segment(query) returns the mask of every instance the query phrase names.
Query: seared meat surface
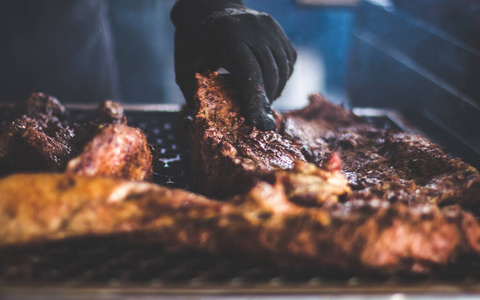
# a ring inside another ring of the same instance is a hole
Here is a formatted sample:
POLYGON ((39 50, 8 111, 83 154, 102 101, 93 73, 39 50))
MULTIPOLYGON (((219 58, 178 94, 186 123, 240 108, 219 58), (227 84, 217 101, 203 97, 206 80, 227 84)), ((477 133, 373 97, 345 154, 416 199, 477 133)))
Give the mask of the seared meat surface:
POLYGON ((145 136, 141 130, 137 128, 130 127, 124 124, 116 124, 114 125, 108 125, 98 129, 94 137, 84 148, 80 155, 74 158, 69 161, 66 170, 67 173, 88 176, 105 176, 136 180, 147 180, 152 178, 152 155, 145 136))
POLYGON ((217 197, 234 194, 249 187, 258 179, 268 180, 268 174, 276 170, 293 168, 295 161, 307 161, 318 167, 323 167, 334 152, 339 154, 343 163, 342 168, 353 192, 346 196, 345 201, 358 199, 387 201, 392 204, 398 202, 408 205, 423 204, 439 205, 460 204, 467 208, 474 208, 480 204, 480 175, 476 169, 456 158, 450 158, 442 148, 419 135, 385 129, 379 129, 367 124, 352 113, 327 101, 320 95, 311 96, 310 103, 305 109, 277 115, 278 132, 262 132, 247 126, 242 119, 234 102, 235 96, 229 87, 227 79, 213 73, 205 76, 198 75, 199 85, 192 135, 192 156, 199 187, 203 193, 217 197))
POLYGON ((1 173, 9 172, 54 171, 58 172, 65 171, 68 163, 68 171, 74 174, 112 176, 141 180, 150 178, 152 174, 152 156, 145 137, 141 130, 133 128, 127 126, 122 107, 118 104, 110 101, 106 101, 100 105, 93 120, 80 124, 69 120, 67 110, 56 98, 37 92, 24 102, 17 104, 14 109, 15 113, 11 121, 0 130, 0 163, 10 169, 1 173))
MULTIPOLYGON (((460 240, 468 240, 473 253, 478 256, 477 225, 475 218, 461 210, 466 209, 476 213, 480 202, 480 175, 476 169, 458 159, 449 157, 441 147, 416 134, 376 128, 367 124, 349 111, 328 102, 320 95, 312 95, 309 106, 301 110, 277 115, 278 132, 261 132, 246 126, 235 105, 235 96, 232 92, 227 79, 213 72, 204 76, 198 75, 199 84, 192 133, 192 156, 199 187, 205 194, 221 198, 262 181, 272 182, 270 176, 279 170, 291 170, 297 161, 308 162, 318 168, 342 168, 352 191, 347 192, 336 201, 308 201, 309 196, 293 197, 287 193, 288 200, 314 210, 315 205, 337 225, 329 239, 318 241, 315 236, 319 234, 310 228, 304 233, 308 241, 304 246, 317 255, 325 255, 326 250, 335 249, 330 257, 324 258, 336 267, 343 261, 345 269, 357 270, 375 269, 414 272, 425 272, 438 263, 443 266, 448 264, 446 257, 457 251, 450 248, 460 240), (462 219, 454 231, 451 226, 458 217, 462 219)), ((270 201, 267 196, 262 201, 270 201)), ((309 182, 303 179, 299 182, 309 182)))
POLYGON ((0 130, 0 160, 3 160, 5 165, 16 171, 35 171, 46 170, 59 171, 64 169, 69 159, 77 152, 72 142, 75 135, 78 125, 67 121, 67 114, 64 106, 56 99, 53 97, 40 93, 30 95, 32 96, 24 102, 18 104, 15 108, 15 115, 12 121, 0 130))
POLYGON ((232 253, 268 260, 274 264, 305 265, 321 274, 333 269, 353 274, 431 274, 449 268, 466 256, 476 262, 480 260, 480 225, 473 214, 464 209, 478 205, 480 175, 475 169, 457 159, 452 159, 438 146, 417 135, 373 128, 342 108, 330 104, 318 95, 312 97, 310 105, 303 110, 277 115, 277 132, 262 132, 246 125, 240 114, 226 77, 213 73, 198 77, 199 86, 191 128, 191 149, 195 176, 199 188, 206 196, 170 189, 149 183, 99 177, 87 177, 70 174, 13 175, 0 180, 0 245, 8 247, 81 236, 97 236, 126 233, 137 243, 160 242, 174 249, 198 249, 215 253, 232 253))
POLYGON ((199 86, 195 102, 195 112, 190 136, 191 144, 194 177, 197 181, 197 187, 201 193, 219 198, 230 196, 249 190, 258 180, 269 180, 273 171, 288 169, 292 169, 297 161, 306 161, 301 149, 301 145, 277 132, 263 132, 246 125, 245 121, 241 116, 239 106, 234 102, 235 96, 229 85, 227 78, 211 75, 211 78, 197 75, 199 86))
POLYGON ((379 199, 393 203, 399 202, 407 205, 419 203, 437 205, 460 204, 466 208, 476 208, 480 203, 480 175, 476 169, 457 158, 452 158, 438 145, 419 135, 387 129, 379 129, 366 124, 351 113, 328 102, 321 95, 313 95, 309 106, 302 110, 284 114, 282 126, 284 135, 300 143, 304 154, 308 161, 320 165, 327 154, 333 151, 340 154, 343 161, 343 170, 354 192, 348 195, 347 200, 360 199, 366 200, 379 199))
MULTIPOLYGON (((128 181, 101 177, 88 177, 56 174, 14 175, 0 180, 0 246, 19 245, 80 236, 99 236, 108 234, 129 233, 133 241, 141 243, 160 242, 174 249, 199 249, 215 253, 235 253, 259 259, 266 259, 277 264, 304 264, 320 273, 333 269, 358 274, 374 273, 379 274, 423 274, 452 265, 461 255, 471 255, 478 258, 480 251, 480 226, 472 215, 458 208, 446 210, 424 204, 409 206, 378 201, 351 201, 345 204, 319 207, 305 207, 290 200, 284 180, 285 176, 309 173, 302 165, 292 170, 278 172, 273 184, 260 181, 246 194, 221 201, 210 200, 202 196, 179 190, 173 190, 149 183, 128 181)), ((323 184, 330 197, 336 197, 345 192, 346 185, 336 185, 326 183, 331 178, 339 175, 335 172, 319 171, 326 180, 323 184)))

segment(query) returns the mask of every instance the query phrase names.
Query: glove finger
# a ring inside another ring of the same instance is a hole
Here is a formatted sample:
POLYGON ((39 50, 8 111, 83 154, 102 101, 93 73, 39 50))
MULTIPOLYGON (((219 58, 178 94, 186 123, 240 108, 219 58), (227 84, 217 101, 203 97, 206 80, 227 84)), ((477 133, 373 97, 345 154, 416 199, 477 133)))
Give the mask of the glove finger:
POLYGON ((267 47, 263 47, 256 51, 250 47, 256 58, 260 66, 262 74, 264 85, 264 90, 271 104, 277 97, 277 91, 279 83, 279 71, 276 60, 271 50, 267 47))
POLYGON ((223 47, 221 65, 230 72, 240 100, 240 105, 247 122, 255 126, 262 131, 274 130, 276 125, 269 101, 264 89, 264 83, 261 68, 254 54, 246 44, 235 42, 224 42, 223 47))
POLYGON ((289 44, 287 48, 287 53, 288 59, 291 64, 291 70, 290 74, 294 73, 293 72, 293 67, 297 59, 297 53, 294 47, 290 44, 289 44))
POLYGON ((291 69, 290 64, 287 58, 287 56, 284 50, 276 48, 271 50, 275 59, 278 70, 278 83, 277 88, 275 91, 275 99, 279 97, 280 97, 281 94, 288 80, 291 75, 291 69))
POLYGON ((197 59, 194 57, 194 53, 191 49, 190 44, 187 39, 181 37, 181 34, 175 33, 175 49, 174 56, 175 78, 177 84, 180 88, 188 105, 193 106, 193 98, 195 87, 195 82, 194 63, 197 59))
POLYGON ((175 55, 174 60, 175 66, 176 82, 180 88, 188 105, 193 108, 193 102, 197 87, 196 73, 204 73, 208 68, 208 61, 207 57, 202 49, 198 44, 194 47, 190 40, 183 38, 178 38, 176 35, 175 40, 175 55))
POLYGON ((287 38, 283 40, 283 42, 284 50, 286 54, 288 62, 289 74, 289 79, 292 74, 294 69, 294 67, 295 63, 297 59, 297 53, 295 49, 288 38, 287 38))
POLYGON ((283 29, 277 21, 275 21, 272 17, 271 21, 273 24, 272 28, 274 28, 274 32, 276 33, 271 35, 277 37, 277 41, 274 44, 280 43, 285 52, 287 57, 290 70, 290 77, 293 71, 293 65, 295 64, 297 57, 297 53, 290 40, 285 33, 283 29))

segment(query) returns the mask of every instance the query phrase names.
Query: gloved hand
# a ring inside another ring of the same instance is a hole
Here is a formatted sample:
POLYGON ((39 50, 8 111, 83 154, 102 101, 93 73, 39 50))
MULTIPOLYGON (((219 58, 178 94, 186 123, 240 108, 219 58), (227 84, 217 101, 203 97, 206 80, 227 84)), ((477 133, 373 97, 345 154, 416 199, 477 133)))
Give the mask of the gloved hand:
POLYGON ((275 123, 270 104, 279 97, 293 71, 294 64, 296 60, 296 51, 280 26, 270 15, 249 9, 242 5, 241 0, 179 0, 171 11, 171 19, 176 28, 175 37, 175 63, 176 81, 183 93, 187 103, 192 104, 196 86, 195 74, 222 67, 231 73, 235 90, 237 91, 243 115, 249 123, 264 131, 275 129, 275 123))

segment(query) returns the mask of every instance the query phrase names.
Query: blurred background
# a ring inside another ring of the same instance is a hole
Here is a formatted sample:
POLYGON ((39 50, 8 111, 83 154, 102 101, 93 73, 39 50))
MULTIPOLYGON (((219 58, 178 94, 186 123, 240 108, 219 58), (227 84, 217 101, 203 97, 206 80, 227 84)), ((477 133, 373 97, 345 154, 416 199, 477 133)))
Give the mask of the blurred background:
MULTIPOLYGON (((349 106, 389 107, 399 109, 429 110, 429 114, 445 122, 456 122, 462 127, 475 128, 480 99, 480 0, 243 0, 246 6, 269 13, 280 23, 298 51, 298 59, 294 73, 282 96, 275 104, 276 108, 289 109, 304 106, 309 94, 317 92, 325 94, 329 100, 349 106)), ((168 16, 174 0, 18 0, 0 2, 0 98, 4 101, 24 100, 31 92, 42 91, 53 95, 65 102, 96 103, 107 98, 126 103, 184 103, 183 98, 174 81, 173 62, 173 27, 168 16)))
MULTIPOLYGON (((31 91, 42 91, 53 95, 65 102, 95 103, 107 98, 126 103, 184 103, 183 97, 174 81, 173 62, 173 27, 168 16, 174 0, 117 0, 107 1, 85 0, 19 0, 15 1, 3 1, 0 5, 1 34, 0 39, 0 58, 3 62, 0 77, 0 97, 5 101, 16 101, 25 99, 31 91)), ((276 105, 285 109, 303 106, 309 94, 316 92, 326 93, 333 100, 344 101, 346 97, 344 88, 345 82, 346 53, 352 27, 353 7, 348 1, 336 0, 307 4, 293 0, 245 0, 245 5, 257 10, 268 12, 281 24, 298 51, 298 60, 294 74, 281 98, 276 105)))
POLYGON ((270 13, 282 26, 298 52, 298 58, 295 70, 281 98, 276 101, 275 106, 285 109, 289 109, 301 107, 307 103, 308 95, 316 92, 320 92, 326 95, 329 100, 336 102, 347 102, 345 87, 345 80, 347 49, 351 39, 354 11, 356 1, 334 0, 327 1, 323 0, 298 1, 290 0, 244 0, 245 4, 254 9, 270 13))

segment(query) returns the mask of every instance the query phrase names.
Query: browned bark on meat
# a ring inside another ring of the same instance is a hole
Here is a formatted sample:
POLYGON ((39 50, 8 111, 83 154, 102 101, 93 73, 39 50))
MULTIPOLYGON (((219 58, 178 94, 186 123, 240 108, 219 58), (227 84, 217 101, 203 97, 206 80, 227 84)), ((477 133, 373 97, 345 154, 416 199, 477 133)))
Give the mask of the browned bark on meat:
POLYGON ((66 119, 67 115, 65 108, 56 98, 41 93, 33 94, 25 102, 17 104, 15 108, 16 113, 13 121, 0 130, 0 159, 13 170, 20 171, 37 171, 46 170, 59 171, 64 169, 67 162, 76 152, 71 143, 74 136, 77 125, 69 123, 66 119))
POLYGON ((450 158, 442 147, 417 134, 402 132, 386 129, 379 129, 366 124, 349 112, 328 102, 321 95, 313 95, 309 106, 302 110, 283 114, 283 134, 301 144, 304 153, 308 161, 318 164, 324 160, 325 154, 333 151, 340 154, 343 162, 343 170, 353 191, 346 199, 380 199, 391 203, 400 202, 408 205, 422 203, 436 205, 460 204, 466 208, 477 208, 480 203, 480 175, 476 169, 457 158, 450 158))
MULTIPOLYGON (((306 265, 320 273, 325 270, 332 269, 358 274, 373 273, 386 275, 399 273, 414 274, 423 274, 455 264, 456 260, 463 255, 478 255, 480 248, 480 227, 475 218, 459 209, 440 210, 434 206, 422 204, 409 207, 399 203, 391 205, 380 201, 353 201, 346 205, 332 205, 328 207, 307 207, 291 202, 282 179, 290 173, 302 173, 303 166, 299 166, 295 170, 278 172, 274 183, 259 182, 246 194, 219 202, 181 190, 173 190, 152 184, 97 177, 86 177, 56 174, 14 175, 0 180, 0 246, 22 245, 81 236, 98 236, 123 233, 131 233, 140 243, 160 242, 174 249, 197 249, 217 253, 236 253, 281 264, 299 264, 306 265)), ((332 189, 329 196, 345 192, 341 189, 332 189)))
POLYGON ((66 170, 67 173, 88 176, 105 176, 136 180, 149 180, 152 176, 152 155, 145 136, 140 129, 127 126, 123 124, 116 124, 102 127, 95 136, 84 148, 81 154, 69 161, 66 170))
POLYGON ((237 193, 251 186, 258 179, 268 180, 268 174, 278 169, 291 169, 296 161, 307 161, 320 167, 335 153, 339 154, 343 162, 342 168, 353 191, 346 199, 381 200, 391 203, 400 202, 408 205, 422 203, 444 205, 458 203, 468 208, 478 207, 480 200, 480 175, 476 169, 456 158, 450 158, 442 148, 419 135, 385 129, 379 129, 367 124, 352 113, 327 101, 319 94, 311 96, 309 106, 300 110, 277 115, 278 132, 261 132, 246 125, 238 110, 227 79, 215 73, 210 73, 204 76, 198 74, 199 86, 197 95, 192 137, 192 157, 200 190, 205 194, 220 197, 237 193))
POLYGON ((8 166, 10 172, 54 171, 58 172, 65 171, 68 163, 68 172, 92 176, 110 176, 138 180, 151 179, 152 173, 152 157, 145 136, 141 130, 126 126, 126 118, 120 105, 111 101, 106 101, 100 105, 93 120, 80 124, 74 122, 68 119, 68 113, 64 106, 55 98, 41 93, 35 93, 27 100, 15 106, 15 115, 12 122, 1 128, 0 137, 0 159, 3 165, 8 166))
POLYGON ((441 148, 418 135, 373 128, 342 108, 328 103, 319 95, 312 96, 310 105, 303 110, 277 115, 278 132, 261 132, 246 125, 240 115, 226 78, 212 73, 199 77, 199 87, 191 137, 195 176, 203 193, 223 199, 212 200, 203 196, 146 183, 96 177, 85 177, 66 174, 15 175, 0 180, 0 246, 25 245, 70 237, 131 233, 142 242, 160 242, 172 248, 205 250, 214 253, 237 253, 278 263, 303 264, 320 273, 334 269, 356 274, 430 274, 457 264, 462 257, 469 257, 477 263, 480 257, 480 226, 475 217, 461 207, 473 207, 478 204, 479 175, 476 170, 457 159, 450 159, 441 148))
POLYGON ((204 194, 220 198, 237 194, 249 190, 258 179, 269 180, 273 171, 293 168, 296 161, 306 161, 301 151, 301 145, 290 139, 285 138, 276 132, 262 132, 245 124, 244 118, 240 117, 239 107, 234 101, 234 96, 227 79, 213 75, 209 78, 197 75, 199 86, 195 101, 195 112, 191 135, 192 155, 194 176, 197 181, 197 188, 204 194))

